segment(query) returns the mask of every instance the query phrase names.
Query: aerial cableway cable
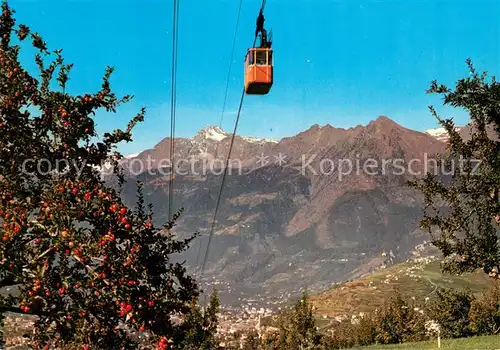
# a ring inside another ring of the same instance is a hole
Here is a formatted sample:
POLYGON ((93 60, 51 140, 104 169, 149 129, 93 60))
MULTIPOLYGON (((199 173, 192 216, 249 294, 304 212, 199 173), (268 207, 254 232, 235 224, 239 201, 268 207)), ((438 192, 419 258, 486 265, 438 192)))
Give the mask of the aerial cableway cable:
MULTIPOLYGON (((239 5, 236 24, 235 33, 233 39, 232 50, 231 55, 228 72, 226 81, 225 94, 224 99, 219 126, 222 130, 222 126, 223 118, 226 106, 230 77, 232 66, 234 55, 236 43, 237 34, 239 25, 241 9, 242 7, 242 0, 240 0, 239 5)), ((216 147, 218 146, 219 143, 217 143, 216 147)), ((217 148, 216 148, 216 152, 217 152, 217 148)))
POLYGON ((171 117, 170 123, 171 127, 170 132, 170 173, 169 184, 168 207, 168 220, 172 221, 173 199, 174 168, 175 137, 176 97, 176 85, 177 63, 178 34, 179 12, 179 0, 174 0, 173 17, 172 47, 172 69, 171 76, 172 74, 171 95, 171 117))
MULTIPOLYGON (((236 43, 237 34, 239 25, 241 11, 242 5, 243 0, 239 0, 239 5, 235 30, 233 40, 231 56, 229 64, 228 72, 226 82, 225 92, 221 116, 219 124, 219 128, 222 129, 223 118, 227 101, 228 90, 230 78, 235 49, 236 43)), ((202 243, 200 238, 199 242, 199 246, 197 259, 196 266, 198 267, 200 263, 202 243)), ((217 141, 215 151, 215 155, 214 160, 217 159, 218 153, 219 141, 217 141)), ((211 196, 211 187, 209 184, 208 190, 208 194, 206 204, 210 200, 211 196)))
MULTIPOLYGON (((205 269, 207 261, 210 246, 214 231, 216 219, 225 182, 230 158, 236 134, 239 121, 244 99, 246 92, 245 88, 243 88, 237 113, 234 129, 232 134, 231 141, 226 159, 224 171, 222 180, 217 200, 213 218, 210 232, 201 270, 201 276, 203 276, 205 269)), ((266 2, 266 0, 263 0, 259 16, 263 14, 263 10, 266 2)), ((258 38, 258 32, 256 32, 254 40, 252 47, 255 48, 256 43, 258 38)))

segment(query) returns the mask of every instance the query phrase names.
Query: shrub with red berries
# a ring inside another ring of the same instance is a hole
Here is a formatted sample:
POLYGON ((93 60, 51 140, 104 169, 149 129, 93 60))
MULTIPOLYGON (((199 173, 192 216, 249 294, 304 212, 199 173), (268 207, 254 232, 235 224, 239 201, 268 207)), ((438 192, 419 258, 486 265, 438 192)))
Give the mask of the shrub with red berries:
POLYGON ((111 68, 106 69, 101 90, 93 94, 71 95, 65 90, 71 65, 65 64, 60 50, 50 52, 41 36, 22 25, 15 26, 13 11, 4 1, 0 21, 0 287, 18 285, 19 294, 0 296, 0 316, 7 311, 37 315, 32 341, 36 348, 53 348, 68 343, 82 344, 86 349, 107 349, 134 348, 136 332, 147 332, 160 349, 170 348, 185 338, 186 330, 181 318, 190 312, 190 302, 200 294, 196 282, 187 274, 183 265, 170 262, 169 257, 186 249, 196 234, 184 240, 177 240, 168 234, 179 214, 163 227, 156 227, 152 222, 152 210, 145 207, 139 185, 137 208, 129 209, 121 202, 119 189, 109 188, 103 181, 98 168, 108 162, 113 164, 121 186, 123 179, 118 169, 116 146, 119 142, 131 140, 131 131, 135 124, 143 120, 144 109, 129 123, 126 129, 104 134, 99 142, 92 140, 97 135, 92 115, 100 108, 114 112, 118 105, 131 99, 127 96, 119 100, 110 89, 111 68), (21 45, 28 41, 36 50, 35 62, 41 75, 36 78, 21 66, 18 57, 21 45), (180 322, 173 322, 171 315, 180 316, 180 322), (52 90, 55 79, 59 86, 52 90))

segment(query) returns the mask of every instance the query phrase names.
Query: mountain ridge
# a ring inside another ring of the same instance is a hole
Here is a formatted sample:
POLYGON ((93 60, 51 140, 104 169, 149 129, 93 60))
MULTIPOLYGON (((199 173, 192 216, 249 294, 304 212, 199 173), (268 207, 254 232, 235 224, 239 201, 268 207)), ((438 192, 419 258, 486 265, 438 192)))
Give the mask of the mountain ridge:
MULTIPOLYGON (((226 179, 202 283, 207 289, 215 283, 226 287, 219 290, 223 302, 241 304, 242 299, 257 293, 262 301, 290 297, 306 286, 313 290, 324 290, 333 283, 351 278, 361 269, 372 269, 384 251, 394 251, 394 262, 406 260, 414 247, 429 238, 417 228, 423 209, 421 195, 406 185, 408 180, 421 176, 424 165, 416 163, 412 169, 415 173, 408 172, 410 160, 423 160, 445 150, 447 144, 426 133, 407 129, 384 115, 365 125, 346 129, 315 125, 293 136, 274 141, 251 139, 236 135, 231 156, 234 165, 226 179), (370 172, 362 166, 356 169, 357 164, 365 165, 370 161, 377 164, 370 172), (401 160, 403 171, 398 173, 397 160, 401 160), (349 161, 353 168, 348 172, 349 161)), ((181 236, 198 230, 202 234, 180 259, 185 260, 190 271, 199 271, 199 248, 203 259, 221 182, 221 176, 232 134, 213 126, 207 126, 190 138, 175 138, 175 159, 179 161, 173 168, 161 162, 170 159, 170 138, 164 138, 154 148, 122 161, 128 180, 123 191, 124 200, 131 206, 135 203, 136 188, 135 179, 143 182, 147 202, 153 204, 156 212, 155 221, 164 223, 168 212, 169 180, 168 171, 174 169, 173 210, 184 207, 184 212, 173 232, 181 236), (149 156, 151 163, 141 172, 132 172, 128 165, 133 159, 145 161, 149 156)))
MULTIPOLYGON (((386 116, 382 115, 376 119, 369 122, 365 125, 359 124, 355 126, 347 128, 336 127, 328 123, 324 125, 314 124, 308 128, 292 136, 285 136, 278 140, 272 139, 246 136, 237 134, 236 137, 244 140, 250 142, 277 144, 287 140, 305 136, 309 133, 315 132, 323 130, 346 132, 358 130, 369 127, 379 127, 383 125, 389 128, 394 127, 414 132, 428 135, 438 140, 446 143, 449 138, 447 132, 443 127, 431 128, 421 131, 415 130, 402 126, 386 116)), ((218 142, 231 137, 232 133, 226 131, 218 126, 209 124, 198 131, 195 135, 188 137, 176 138, 181 140, 200 139, 206 138, 218 142)), ((156 144, 153 148, 132 154, 127 155, 123 158, 130 159, 135 158, 142 154, 155 149, 171 139, 167 137, 156 144)), ((455 130, 459 132, 461 136, 467 138, 472 128, 470 124, 462 126, 456 126, 455 130)), ((488 131, 490 136, 495 137, 493 129, 489 126, 488 131)))
MULTIPOLYGON (((280 143, 281 141, 294 138, 315 130, 328 129, 332 130, 347 131, 356 130, 371 125, 375 125, 385 123, 391 123, 404 129, 419 132, 421 131, 414 130, 401 126, 388 117, 383 115, 381 115, 376 119, 369 122, 365 125, 358 124, 358 125, 346 128, 336 127, 329 123, 323 125, 315 124, 311 125, 310 127, 291 136, 285 136, 277 140, 273 139, 254 137, 246 136, 237 134, 237 136, 249 141, 256 141, 274 143, 280 143)), ((216 125, 208 124, 190 137, 182 137, 178 139, 191 139, 201 135, 206 135, 207 138, 211 138, 215 141, 221 141, 226 138, 232 136, 232 133, 226 131, 216 125)), ((443 136, 439 135, 445 132, 444 128, 436 128, 434 129, 428 129, 424 132, 422 132, 438 138, 443 136)), ((136 153, 125 156, 127 158, 135 158, 141 153, 156 148, 163 142, 171 139, 167 137, 158 142, 153 148, 144 150, 136 153)))

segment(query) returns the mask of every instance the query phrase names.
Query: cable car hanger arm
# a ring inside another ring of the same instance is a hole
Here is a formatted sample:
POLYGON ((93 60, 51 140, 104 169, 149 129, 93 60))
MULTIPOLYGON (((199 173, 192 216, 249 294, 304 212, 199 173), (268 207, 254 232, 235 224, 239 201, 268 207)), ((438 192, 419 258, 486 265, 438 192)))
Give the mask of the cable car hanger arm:
POLYGON ((272 44, 272 41, 268 39, 267 31, 264 27, 265 18, 263 13, 266 2, 266 0, 263 0, 262 5, 260 9, 259 14, 256 21, 256 25, 255 38, 253 46, 254 48, 258 36, 260 32, 260 47, 263 48, 270 48, 272 44))

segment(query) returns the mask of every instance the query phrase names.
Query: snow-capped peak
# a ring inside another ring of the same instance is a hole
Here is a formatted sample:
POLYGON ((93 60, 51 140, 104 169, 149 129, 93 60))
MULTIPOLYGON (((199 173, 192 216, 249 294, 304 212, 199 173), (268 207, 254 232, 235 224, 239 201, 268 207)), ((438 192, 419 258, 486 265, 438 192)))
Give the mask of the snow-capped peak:
POLYGON ((216 141, 220 141, 228 137, 228 134, 220 128, 221 127, 211 125, 204 128, 197 134, 201 136, 202 136, 206 139, 208 139, 216 141))
MULTIPOLYGON (((213 125, 209 125, 202 129, 198 133, 195 137, 195 140, 210 140, 218 142, 232 135, 232 134, 226 132, 219 127, 213 125)), ((278 141, 267 139, 253 137, 243 136, 239 137, 249 143, 278 143, 278 141)))

